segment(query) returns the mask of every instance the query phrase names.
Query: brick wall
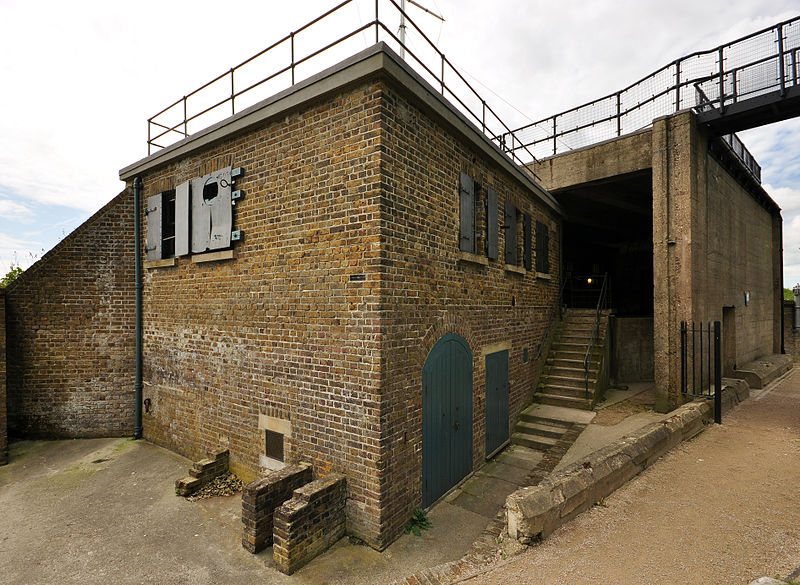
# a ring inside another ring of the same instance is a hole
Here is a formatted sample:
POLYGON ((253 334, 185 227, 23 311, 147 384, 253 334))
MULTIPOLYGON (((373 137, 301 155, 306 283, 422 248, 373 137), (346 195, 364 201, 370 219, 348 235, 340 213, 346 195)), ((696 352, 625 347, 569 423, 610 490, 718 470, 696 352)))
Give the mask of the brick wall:
MULTIPOLYGON (((531 196, 530 191, 473 144, 392 87, 386 87, 382 107, 382 169, 384 180, 382 239, 386 242, 381 270, 383 305, 386 309, 383 330, 383 368, 385 372, 383 414, 385 421, 381 455, 381 530, 387 542, 400 533, 409 517, 422 501, 422 370, 429 352, 443 334, 456 332, 468 342, 473 355, 473 469, 483 466, 486 457, 485 350, 490 344, 505 343, 509 345, 510 425, 515 424, 519 412, 531 399, 546 352, 538 362, 534 359, 558 293, 560 257, 560 223, 557 215, 531 196), (522 211, 550 226, 550 275, 543 279, 530 270, 523 274, 507 271, 504 261, 505 230, 499 229, 499 260, 488 260, 487 266, 459 260, 459 175, 462 170, 482 186, 478 206, 477 253, 485 259, 483 201, 488 187, 498 192, 501 225, 505 200, 510 200, 522 211), (527 348, 529 360, 523 360, 527 348)), ((360 502, 347 502, 350 507, 360 506, 360 502)))
POLYGON ((8 437, 7 414, 6 385, 6 337, 5 304, 5 290, 0 288, 0 465, 8 464, 8 437))
POLYGON ((183 496, 187 496, 193 493, 216 478, 227 473, 229 469, 229 450, 221 450, 217 452, 209 455, 209 457, 193 463, 189 471, 189 475, 184 478, 176 480, 175 484, 176 494, 183 496))
POLYGON ((133 238, 133 216, 132 193, 124 191, 63 240, 8 287, 6 295, 8 360, 7 382, 9 431, 12 435, 74 437, 119 436, 133 432, 134 317, 133 238))
POLYGON ((286 502, 275 511, 273 555, 277 568, 284 573, 292 574, 311 560, 326 550, 345 534, 345 510, 346 488, 345 478, 338 474, 331 474, 327 477, 315 481, 295 490, 292 499, 286 502))
POLYGON ((280 419, 292 427, 284 442, 285 463, 309 463, 318 477, 337 470, 352 479, 350 495, 370 510, 350 517, 350 531, 377 545, 377 530, 370 532, 366 519, 380 508, 377 462, 380 452, 380 301, 376 267, 379 262, 379 125, 380 87, 370 80, 287 113, 256 128, 142 175, 145 201, 150 196, 227 165, 244 168, 245 175, 235 185, 246 193, 234 208, 234 229, 245 231, 244 240, 234 244, 235 259, 200 264, 187 257, 178 258, 175 267, 146 269, 144 287, 144 397, 152 399, 150 412, 143 415, 144 437, 194 459, 219 448, 230 448, 230 468, 247 482, 264 476, 265 433, 258 425, 261 414, 280 419), (364 280, 350 280, 351 275, 364 275, 364 280))
POLYGON ((272 473, 266 477, 246 485, 242 494, 242 513, 243 529, 242 544, 245 549, 252 553, 256 553, 271 545, 273 541, 273 519, 275 511, 288 500, 292 497, 295 490, 312 481, 311 469, 305 466, 293 465, 272 473))

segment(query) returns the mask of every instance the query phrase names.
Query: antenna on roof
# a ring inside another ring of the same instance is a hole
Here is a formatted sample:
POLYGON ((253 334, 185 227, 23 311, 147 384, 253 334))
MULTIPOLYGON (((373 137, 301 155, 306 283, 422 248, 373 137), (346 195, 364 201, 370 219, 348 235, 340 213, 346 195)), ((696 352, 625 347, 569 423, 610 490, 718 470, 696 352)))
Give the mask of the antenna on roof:
MULTIPOLYGON (((400 43, 400 54, 401 58, 405 59, 406 29, 405 18, 406 0, 402 0, 401 1, 401 9, 399 33, 400 43)), ((440 15, 435 13, 413 0, 407 0, 411 4, 444 22, 446 20, 440 15)))

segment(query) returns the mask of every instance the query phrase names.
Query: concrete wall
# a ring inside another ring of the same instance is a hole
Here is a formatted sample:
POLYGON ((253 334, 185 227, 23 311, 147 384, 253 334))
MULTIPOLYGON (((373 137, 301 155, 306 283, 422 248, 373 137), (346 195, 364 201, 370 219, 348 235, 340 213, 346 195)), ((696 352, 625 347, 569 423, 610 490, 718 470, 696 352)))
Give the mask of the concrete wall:
POLYGON ((6 292, 8 421, 10 434, 19 436, 76 437, 119 436, 132 434, 134 423, 134 262, 132 193, 124 191, 68 236, 10 285, 6 292))
POLYGON ((8 464, 8 435, 7 412, 6 385, 6 335, 5 312, 5 290, 0 288, 0 465, 8 464))
POLYGON ((786 353, 792 355, 795 361, 800 360, 800 329, 794 328, 795 305, 794 301, 784 301, 784 344, 786 353))
POLYGON ((613 358, 614 367, 612 373, 612 378, 617 382, 637 382, 654 380, 653 323, 653 317, 618 317, 612 320, 613 358))
POLYGON ((657 408, 666 410, 680 403, 680 324, 682 320, 701 322, 721 320, 723 307, 734 307, 736 327, 736 362, 740 364, 779 351, 779 245, 777 238, 781 219, 756 201, 756 197, 766 196, 760 188, 744 179, 737 179, 709 154, 708 138, 701 133, 692 114, 685 113, 655 121, 652 132, 653 147, 654 297, 655 376, 659 398, 657 408), (749 304, 745 305, 745 290, 750 292, 749 304))

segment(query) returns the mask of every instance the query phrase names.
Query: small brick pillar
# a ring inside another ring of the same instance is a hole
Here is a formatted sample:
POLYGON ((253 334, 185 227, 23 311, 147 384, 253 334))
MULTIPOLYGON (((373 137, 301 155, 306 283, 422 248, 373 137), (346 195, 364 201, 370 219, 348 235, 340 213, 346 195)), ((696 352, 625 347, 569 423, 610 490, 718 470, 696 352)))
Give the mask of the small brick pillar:
POLYGON ((271 545, 273 541, 273 518, 275 510, 292 497, 294 491, 312 481, 312 472, 311 467, 304 465, 292 465, 272 473, 266 477, 249 484, 242 491, 242 519, 243 525, 242 546, 251 553, 257 553, 271 545))
POLYGON ((222 450, 214 453, 212 457, 195 462, 192 466, 189 472, 189 476, 175 481, 177 495, 186 496, 190 495, 194 492, 217 477, 224 474, 228 471, 229 455, 229 450, 222 450))
POLYGON ((345 514, 346 492, 346 482, 344 476, 337 474, 332 474, 312 482, 294 491, 294 496, 274 512, 273 556, 277 567, 281 572, 290 575, 326 550, 344 535, 346 525, 345 514))
POLYGON ((5 320, 5 290, 0 288, 0 465, 4 465, 8 463, 8 440, 7 407, 6 370, 6 343, 5 320))

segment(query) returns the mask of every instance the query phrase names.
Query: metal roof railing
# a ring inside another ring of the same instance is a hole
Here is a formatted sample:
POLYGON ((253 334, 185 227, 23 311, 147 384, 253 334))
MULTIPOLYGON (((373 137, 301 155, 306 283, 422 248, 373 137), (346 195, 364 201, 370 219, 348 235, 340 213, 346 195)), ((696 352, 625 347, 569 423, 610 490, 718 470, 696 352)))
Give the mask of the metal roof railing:
MULTIPOLYGON (((489 139, 500 145, 497 136, 514 135, 511 129, 428 37, 411 17, 393 0, 375 0, 371 20, 363 21, 360 10, 345 13, 345 9, 356 1, 346 0, 239 64, 177 100, 148 119, 148 156, 155 149, 163 148, 231 115, 310 76, 354 53, 353 48, 383 41, 401 50, 407 63, 414 65, 417 73, 482 131, 489 139), (412 48, 391 31, 401 22, 423 41, 412 48)), ((504 153, 520 165, 533 159, 533 153, 523 146, 504 153)))
MULTIPOLYGON (((796 17, 710 50, 694 53, 674 61, 622 90, 517 129, 499 138, 505 149, 512 152, 521 150, 542 158, 580 148, 637 131, 651 125, 654 119, 691 108, 700 111, 715 108, 721 112, 731 104, 778 90, 785 91, 786 87, 800 85, 800 17, 796 17)), ((753 158, 736 137, 725 139, 754 175, 760 177, 760 171, 753 158)))

